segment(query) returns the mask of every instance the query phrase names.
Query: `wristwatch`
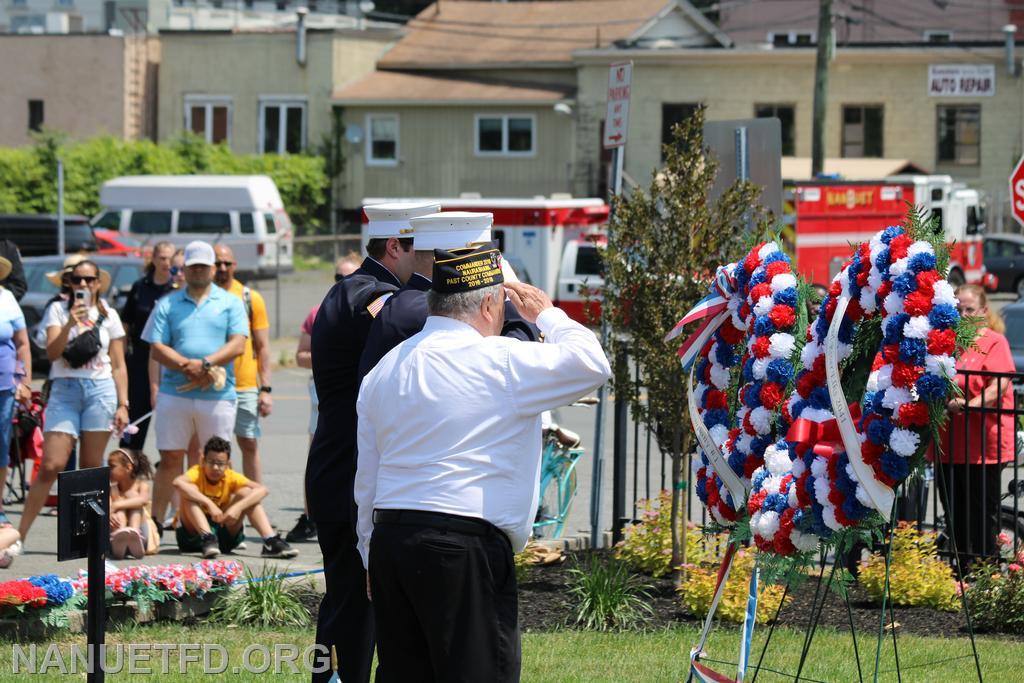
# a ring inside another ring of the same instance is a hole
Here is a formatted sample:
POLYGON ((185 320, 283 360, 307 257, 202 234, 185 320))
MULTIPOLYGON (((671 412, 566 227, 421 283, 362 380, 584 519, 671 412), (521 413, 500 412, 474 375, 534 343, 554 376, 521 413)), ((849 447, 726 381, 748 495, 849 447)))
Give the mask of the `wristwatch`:
POLYGON ((208 359, 204 358, 202 360, 202 369, 205 371, 209 371, 213 366, 213 365, 208 359))
POLYGON ((266 386, 260 386, 259 388, 259 392, 262 393, 272 393, 272 387, 268 385, 264 385, 266 386))

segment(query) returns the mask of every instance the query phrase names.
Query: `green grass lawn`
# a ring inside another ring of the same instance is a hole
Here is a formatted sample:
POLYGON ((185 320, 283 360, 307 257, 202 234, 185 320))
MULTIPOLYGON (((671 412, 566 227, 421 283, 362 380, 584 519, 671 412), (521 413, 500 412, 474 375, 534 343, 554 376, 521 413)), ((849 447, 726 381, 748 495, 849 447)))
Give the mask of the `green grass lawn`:
MULTIPOLYGON (((633 633, 611 634, 575 632, 531 633, 524 635, 522 681, 644 681, 685 681, 689 648, 694 644, 698 628, 688 624, 673 630, 643 634, 633 633)), ((294 645, 300 654, 296 664, 301 666, 301 652, 312 644, 313 629, 257 630, 207 625, 161 625, 124 628, 108 634, 107 643, 218 643, 228 652, 227 673, 236 681, 260 681, 272 674, 247 673, 243 667, 243 652, 251 645, 265 646, 272 653, 275 644, 294 645), (243 668, 239 675, 233 675, 234 666, 243 668)), ((903 636, 898 640, 904 681, 976 681, 968 639, 948 640, 903 636), (943 663, 939 660, 967 656, 943 663)), ((818 630, 803 677, 820 681, 858 681, 850 634, 818 630)), ((996 683, 1022 680, 1019 666, 1024 657, 1024 643, 990 638, 978 638, 984 681, 996 683)), ((788 678, 762 670, 758 681, 793 680, 804 634, 780 627, 774 635, 765 666, 789 672, 788 678)), ((188 664, 187 674, 178 673, 179 661, 177 652, 169 655, 170 673, 161 674, 160 650, 152 650, 152 660, 138 664, 152 668, 152 674, 108 674, 107 681, 159 679, 167 682, 216 680, 203 673, 202 663, 188 664)), ((715 631, 706 649, 710 657, 734 661, 738 648, 738 628, 725 626, 715 631)), ((26 674, 12 672, 12 642, 0 642, 0 681, 20 680, 26 674)), ((862 633, 858 641, 865 680, 871 680, 874 658, 874 639, 862 633)), ((881 680, 896 681, 891 638, 883 648, 881 680)), ((84 636, 62 637, 57 642, 69 664, 71 643, 84 643, 84 636)), ((308 674, 293 673, 287 663, 273 680, 306 681, 308 674)), ((82 674, 61 676, 55 667, 46 674, 45 680, 82 679, 82 674)), ((756 633, 752 662, 756 662, 767 628, 756 633)), ((248 662, 256 667, 265 662, 261 654, 253 654, 248 662)), ((37 643, 39 665, 49 643, 37 643)), ((733 668, 718 664, 723 673, 733 674, 733 668)))

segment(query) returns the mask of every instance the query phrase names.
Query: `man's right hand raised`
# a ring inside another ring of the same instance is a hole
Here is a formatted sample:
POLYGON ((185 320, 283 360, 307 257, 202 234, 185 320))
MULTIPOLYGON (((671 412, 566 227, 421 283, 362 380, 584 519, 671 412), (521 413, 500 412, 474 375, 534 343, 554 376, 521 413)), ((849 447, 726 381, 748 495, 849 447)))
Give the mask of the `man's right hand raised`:
POLYGON ((539 313, 554 306, 550 298, 542 289, 520 282, 506 282, 504 286, 512 303, 523 318, 530 323, 535 323, 539 313))

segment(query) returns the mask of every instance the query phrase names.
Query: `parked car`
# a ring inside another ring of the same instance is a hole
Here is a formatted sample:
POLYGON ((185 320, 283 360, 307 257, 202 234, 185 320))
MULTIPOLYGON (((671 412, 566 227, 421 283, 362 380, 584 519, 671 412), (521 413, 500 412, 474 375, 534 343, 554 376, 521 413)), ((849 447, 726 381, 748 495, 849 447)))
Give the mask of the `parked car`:
POLYGON ((166 239, 180 247, 197 239, 232 247, 240 276, 254 277, 273 276, 279 263, 282 274, 292 271, 293 228, 273 180, 267 176, 182 175, 178 176, 132 176, 116 178, 103 184, 100 194, 101 213, 93 219, 93 227, 112 230, 140 239, 145 247, 166 239))
POLYGON ((143 243, 135 238, 112 230, 97 228, 94 231, 97 247, 96 254, 119 256, 143 256, 143 243))
POLYGON ((587 324, 600 316, 600 289, 604 284, 600 251, 607 243, 607 239, 602 235, 595 237, 581 237, 566 243, 562 258, 557 285, 555 304, 564 310, 574 320, 587 324))
POLYGON ((983 248, 984 262, 985 267, 988 272, 998 278, 997 291, 1011 292, 1016 294, 1019 298, 1024 297, 1024 236, 1009 234, 994 234, 984 236, 983 248))
MULTIPOLYGON (((33 369, 44 373, 49 367, 44 345, 39 343, 38 330, 47 303, 59 290, 46 277, 46 273, 60 270, 65 257, 55 255, 47 256, 26 257, 22 260, 28 289, 20 304, 26 320, 33 360, 33 369)), ((119 311, 123 308, 129 291, 133 283, 142 276, 145 262, 142 258, 127 256, 94 255, 90 257, 101 268, 111 274, 111 287, 102 297, 119 311)))
MULTIPOLYGON (((53 255, 58 254, 58 220, 56 215, 5 214, 0 216, 0 239, 9 239, 17 245, 22 257, 53 255)), ((72 253, 83 251, 96 251, 97 244, 88 220, 85 216, 71 215, 65 217, 65 253, 72 253)))
POLYGON ((1010 347, 1015 366, 1017 372, 1024 372, 1024 302, 1016 302, 1002 308, 1000 312, 1006 325, 1006 336, 1010 347))

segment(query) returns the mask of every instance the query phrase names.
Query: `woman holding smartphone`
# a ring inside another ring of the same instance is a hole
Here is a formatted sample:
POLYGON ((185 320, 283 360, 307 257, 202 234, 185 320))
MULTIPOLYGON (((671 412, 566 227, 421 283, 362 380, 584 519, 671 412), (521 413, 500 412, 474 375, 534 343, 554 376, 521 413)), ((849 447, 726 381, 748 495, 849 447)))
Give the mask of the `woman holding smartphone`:
POLYGON ((52 484, 63 470, 76 443, 80 439, 80 468, 100 467, 112 429, 119 434, 128 423, 127 380, 124 355, 124 330, 117 312, 98 296, 109 286, 110 277, 87 258, 74 266, 69 277, 71 296, 68 301, 54 301, 45 311, 42 322, 47 338, 46 352, 51 362, 50 376, 52 386, 44 417, 43 462, 27 496, 19 530, 23 540, 45 502, 52 484))

